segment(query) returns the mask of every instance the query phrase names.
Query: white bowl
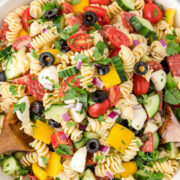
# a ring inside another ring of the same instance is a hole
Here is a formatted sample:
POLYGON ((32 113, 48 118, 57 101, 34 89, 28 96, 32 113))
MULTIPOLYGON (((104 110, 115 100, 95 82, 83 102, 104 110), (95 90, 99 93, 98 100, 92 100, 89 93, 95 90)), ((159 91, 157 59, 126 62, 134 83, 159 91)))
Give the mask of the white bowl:
MULTIPOLYGON (((4 22, 3 21, 3 19, 7 14, 9 12, 20 5, 25 4, 27 4, 32 1, 30 0, 0 0, 0 23, 4 22)), ((167 9, 168 8, 175 8, 177 9, 176 20, 176 26, 179 26, 180 28, 180 21, 177 20, 180 19, 180 0, 157 0, 155 1, 163 5, 163 8, 167 9)), ((9 177, 2 173, 1 168, 0 171, 0 180, 12 180, 12 177, 9 177)), ((174 176, 173 180, 180 180, 180 169, 179 171, 175 177, 174 176)))

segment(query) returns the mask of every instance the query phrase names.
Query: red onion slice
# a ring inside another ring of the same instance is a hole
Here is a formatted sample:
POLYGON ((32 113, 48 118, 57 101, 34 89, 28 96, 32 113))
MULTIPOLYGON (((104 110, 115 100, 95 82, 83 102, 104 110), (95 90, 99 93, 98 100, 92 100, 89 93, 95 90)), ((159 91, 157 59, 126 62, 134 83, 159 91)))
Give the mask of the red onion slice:
POLYGON ((67 140, 67 138, 66 134, 62 134, 61 137, 62 142, 63 141, 67 140))
POLYGON ((166 47, 167 45, 164 39, 161 39, 160 42, 163 47, 166 47))
POLYGON ((86 130, 86 126, 83 124, 79 124, 79 129, 85 131, 86 130))
POLYGON ((75 110, 79 112, 82 110, 83 104, 78 102, 77 104, 76 102, 75 110))
POLYGON ((99 151, 103 152, 104 154, 108 154, 110 150, 111 149, 107 146, 103 145, 101 145, 99 151))
POLYGON ((107 174, 108 178, 112 180, 113 178, 114 180, 114 176, 108 171, 106 171, 106 176, 107 174))
POLYGON ((43 28, 42 31, 44 33, 48 30, 45 28, 43 28))
POLYGON ((133 40, 133 45, 136 46, 140 44, 141 43, 137 40, 133 40))
POLYGON ((83 60, 79 59, 76 66, 76 69, 80 70, 82 65, 82 61, 83 60))
POLYGON ((93 84, 102 89, 104 86, 103 82, 97 77, 96 76, 93 80, 93 84))
POLYGON ((69 121, 70 119, 70 117, 68 113, 67 112, 62 115, 62 116, 65 122, 69 121))
POLYGON ((114 109, 113 112, 115 112, 120 115, 121 113, 122 112, 118 109, 114 109))
POLYGON ((108 117, 114 120, 116 118, 120 115, 119 114, 115 112, 112 112, 108 114, 108 117))

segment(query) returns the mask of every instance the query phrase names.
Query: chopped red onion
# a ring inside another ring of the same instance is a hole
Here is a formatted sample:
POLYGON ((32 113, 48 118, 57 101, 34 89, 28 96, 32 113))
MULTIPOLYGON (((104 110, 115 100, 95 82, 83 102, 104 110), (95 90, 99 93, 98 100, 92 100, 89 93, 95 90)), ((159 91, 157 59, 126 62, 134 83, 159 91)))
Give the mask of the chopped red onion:
POLYGON ((111 149, 107 146, 103 145, 101 145, 99 151, 104 152, 102 153, 107 154, 110 150, 111 149))
POLYGON ((67 112, 62 115, 62 116, 65 122, 69 121, 70 119, 70 117, 68 113, 67 112))
POLYGON ((114 176, 108 171, 106 171, 106 176, 107 174, 108 178, 112 180, 113 178, 114 180, 114 176))
POLYGON ((103 82, 97 77, 96 76, 93 80, 93 84, 102 89, 104 86, 103 82))
POLYGON ((118 109, 114 109, 113 112, 115 112, 120 115, 121 113, 122 112, 118 109))
POLYGON ((64 108, 69 109, 75 107, 75 105, 74 104, 70 104, 65 106, 64 107, 64 108))
POLYGON ((45 28, 43 28, 42 31, 44 33, 48 30, 45 28))
POLYGON ((112 112, 108 114, 108 117, 112 119, 115 119, 118 115, 119 117, 119 114, 115 112, 112 112))
POLYGON ((63 141, 67 140, 67 138, 66 134, 62 134, 61 137, 62 142, 63 141))
POLYGON ((83 124, 79 124, 79 129, 85 131, 86 130, 86 126, 83 124))
POLYGON ((82 65, 82 61, 83 60, 79 59, 76 66, 76 69, 80 70, 82 65))
POLYGON ((83 104, 78 102, 77 101, 75 108, 76 111, 80 112, 82 110, 83 104))
POLYGON ((133 45, 136 46, 140 44, 141 43, 137 40, 133 40, 133 45))
POLYGON ((166 47, 167 45, 164 39, 161 39, 160 42, 163 47, 166 47))

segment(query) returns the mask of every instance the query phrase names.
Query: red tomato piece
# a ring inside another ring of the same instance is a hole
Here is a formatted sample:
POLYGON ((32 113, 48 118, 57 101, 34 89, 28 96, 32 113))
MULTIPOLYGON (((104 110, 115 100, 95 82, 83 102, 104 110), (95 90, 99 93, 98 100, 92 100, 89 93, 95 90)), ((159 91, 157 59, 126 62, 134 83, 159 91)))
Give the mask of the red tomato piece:
POLYGON ((98 23, 102 26, 111 24, 110 23, 110 18, 106 15, 103 17, 98 17, 98 21, 97 19, 98 23))
POLYGON ((175 55, 167 57, 167 59, 168 65, 173 76, 177 76, 180 77, 180 55, 175 55))
POLYGON ((4 23, 0 30, 0 39, 1 41, 5 41, 6 39, 6 32, 9 31, 8 24, 9 23, 4 23))
POLYGON ((95 165, 98 163, 93 160, 93 155, 91 153, 87 153, 86 164, 86 166, 90 166, 95 165))
POLYGON ((118 102, 120 98, 120 93, 121 95, 120 90, 120 89, 117 85, 112 87, 109 89, 109 96, 110 106, 115 106, 118 102))
POLYGON ((135 14, 131 12, 122 11, 120 15, 121 15, 121 17, 123 24, 124 28, 126 28, 130 30, 130 32, 133 32, 134 29, 133 28, 129 21, 130 21, 130 20, 134 15, 135 17, 135 14))
POLYGON ((139 75, 135 74, 133 78, 133 90, 134 94, 139 96, 140 95, 146 94, 148 91, 149 90, 150 82, 149 82, 143 77, 139 75))
POLYGON ((163 109, 163 92, 161 91, 156 92, 159 94, 161 102, 160 100, 160 104, 159 111, 162 111, 163 109))
POLYGON ((105 11, 107 10, 101 7, 93 6, 87 6, 83 8, 85 9, 84 10, 85 12, 90 11, 94 12, 98 17, 104 17, 105 16, 107 11, 105 11))
POLYGON ((22 21, 21 19, 23 27, 27 32, 29 27, 30 27, 31 23, 28 23, 28 21, 30 21, 32 19, 30 15, 30 11, 29 13, 30 9, 31 8, 26 8, 23 13, 22 16, 22 21))
POLYGON ((73 9, 71 4, 66 2, 62 4, 62 13, 64 14, 68 14, 73 12, 73 9))
POLYGON ((144 134, 141 139, 142 139, 143 145, 141 148, 142 151, 145 152, 153 152, 153 136, 152 132, 147 132, 149 133, 144 134))
POLYGON ((110 2, 110 0, 89 0, 89 3, 92 4, 106 5, 108 5, 110 2))
POLYGON ((109 180, 109 178, 107 177, 102 177, 96 176, 96 173, 95 176, 96 180, 109 180))
POLYGON ((76 75, 74 75, 70 77, 65 80, 65 83, 64 81, 60 88, 59 95, 61 97, 63 97, 64 93, 71 89, 72 88, 68 86, 66 82, 68 82, 71 86, 76 87, 80 87, 80 79, 76 78, 76 75))
POLYGON ((104 25, 100 31, 99 31, 104 38, 108 38, 109 30, 112 28, 116 28, 114 26, 110 25, 105 25, 105 27, 104 25))
POLYGON ((27 175, 23 177, 23 180, 36 180, 38 179, 34 176, 30 175, 27 175))
MULTIPOLYGON (((54 149, 59 147, 57 146, 60 145, 68 145, 72 147, 72 154, 73 152, 73 145, 71 139, 68 137, 67 137, 65 133, 61 131, 54 133, 53 134, 51 137, 51 143, 54 149)), ((66 155, 62 157, 66 158, 70 158, 72 156, 68 155, 66 155)))
POLYGON ((155 1, 153 0, 145 0, 146 3, 153 3, 155 1))
POLYGON ((130 46, 130 40, 127 35, 122 32, 121 32, 114 28, 112 28, 109 30, 108 37, 108 38, 115 47, 120 48, 121 48, 121 45, 128 46, 126 47, 130 46))
POLYGON ((16 39, 13 44, 13 48, 16 50, 18 50, 22 48, 22 47, 26 47, 31 48, 31 43, 30 45, 31 37, 27 35, 23 36, 22 36, 16 39))
POLYGON ((152 69, 154 73, 155 72, 159 70, 163 70, 163 68, 161 64, 155 61, 150 61, 146 63, 149 67, 149 69, 152 69))
POLYGON ((108 99, 107 99, 102 103, 100 103, 94 104, 90 106, 89 105, 88 112, 91 117, 97 118, 99 115, 104 115, 106 113, 110 106, 110 103, 108 99))
POLYGON ((115 56, 119 55, 120 48, 119 50, 119 48, 115 48, 115 50, 114 48, 110 54, 110 58, 115 56))
POLYGON ((43 97, 46 92, 47 92, 39 82, 38 80, 38 76, 30 74, 25 76, 24 76, 17 79, 13 80, 13 83, 16 84, 26 85, 27 88, 30 95, 32 95, 36 100, 41 101, 43 100, 43 97))
POLYGON ((161 19, 162 21, 163 15, 163 14, 159 7, 156 5, 152 3, 149 3, 145 4, 143 11, 143 17, 148 20, 153 24, 157 24, 161 19))
POLYGON ((88 34, 82 33, 78 33, 76 34, 75 34, 71 36, 70 37, 67 41, 68 46, 72 49, 70 50, 81 52, 83 50, 85 50, 91 48, 93 44, 93 41, 90 35, 88 34))

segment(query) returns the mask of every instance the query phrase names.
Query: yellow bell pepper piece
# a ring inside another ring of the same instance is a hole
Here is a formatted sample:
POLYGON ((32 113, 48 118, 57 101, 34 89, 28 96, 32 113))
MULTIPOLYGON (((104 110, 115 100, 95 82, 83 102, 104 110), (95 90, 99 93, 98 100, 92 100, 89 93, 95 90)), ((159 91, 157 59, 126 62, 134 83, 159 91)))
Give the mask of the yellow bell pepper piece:
POLYGON ((47 172, 46 172, 36 164, 34 164, 33 163, 32 168, 33 173, 35 176, 36 177, 40 180, 46 180, 50 179, 48 176, 47 172))
POLYGON ((26 35, 28 35, 28 32, 23 29, 19 32, 18 37, 20 37, 26 35))
POLYGON ((137 169, 137 166, 135 161, 131 161, 133 162, 123 162, 122 165, 124 167, 125 171, 120 173, 121 174, 116 174, 115 177, 118 178, 122 178, 120 177, 126 178, 130 176, 132 176, 136 173, 137 169))
POLYGON ((49 50, 45 50, 41 51, 41 53, 48 52, 52 54, 54 56, 55 60, 53 64, 59 64, 61 61, 62 60, 58 57, 56 56, 59 54, 59 50, 55 49, 47 49, 49 50))
POLYGON ((113 66, 108 67, 110 68, 110 70, 107 74, 100 76, 99 76, 101 80, 104 84, 106 88, 109 88, 116 85, 121 83, 121 81, 117 72, 113 66))
POLYGON ((84 12, 83 8, 87 6, 89 6, 89 0, 80 0, 80 3, 79 3, 75 5, 73 5, 73 12, 75 13, 84 12))
POLYGON ((122 153, 123 153, 128 146, 131 142, 134 137, 134 133, 127 128, 121 125, 116 123, 111 130, 109 135, 106 141, 107 141, 108 144, 116 149, 122 153))
POLYGON ((54 129, 49 126, 45 123, 41 122, 43 121, 37 120, 35 126, 33 128, 33 136, 34 138, 39 140, 47 144, 50 144, 51 140, 51 137, 54 131, 54 129))
POLYGON ((47 165, 46 170, 46 171, 49 176, 54 177, 56 176, 62 171, 63 167, 60 161, 61 160, 61 156, 60 156, 54 152, 51 152, 50 158, 47 165))
POLYGON ((171 28, 173 26, 174 22, 174 18, 176 13, 176 9, 173 8, 169 8, 166 12, 165 14, 167 18, 166 20, 167 22, 170 26, 171 28))

